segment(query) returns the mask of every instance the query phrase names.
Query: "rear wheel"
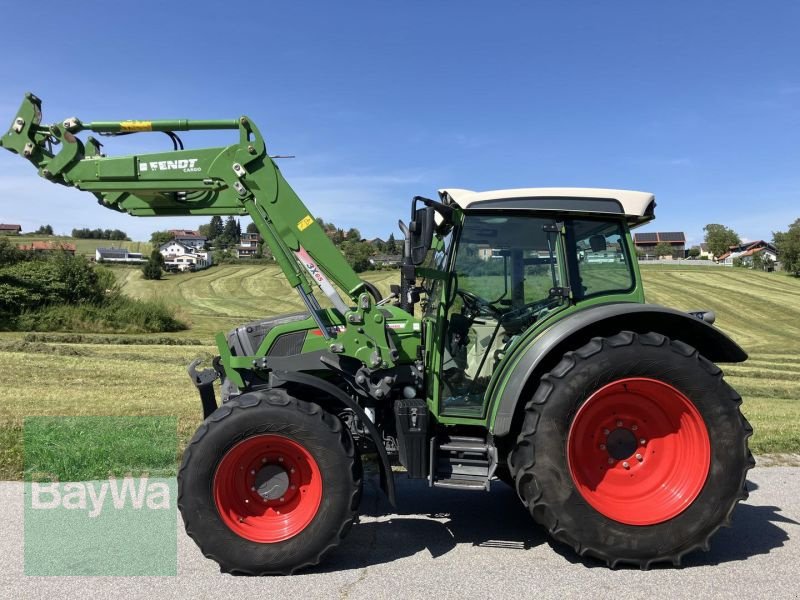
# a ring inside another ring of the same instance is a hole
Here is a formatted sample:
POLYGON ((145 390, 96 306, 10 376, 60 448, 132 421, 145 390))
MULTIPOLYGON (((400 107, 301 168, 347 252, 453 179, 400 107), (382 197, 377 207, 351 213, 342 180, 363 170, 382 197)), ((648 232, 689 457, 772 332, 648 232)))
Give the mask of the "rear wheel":
POLYGON ((739 412, 740 397, 722 380, 722 371, 687 345, 655 333, 643 334, 623 332, 609 338, 596 338, 575 352, 568 352, 557 366, 543 378, 527 408, 522 429, 510 461, 518 493, 536 520, 556 539, 573 547, 578 553, 605 560, 610 566, 628 562, 645 568, 663 560, 678 565, 682 556, 698 547, 707 548, 711 536, 728 521, 737 502, 746 497, 745 476, 753 461, 746 444, 752 430, 739 412))
POLYGON ((338 419, 314 404, 301 401, 280 390, 246 393, 229 401, 212 414, 199 429, 186 451, 179 475, 179 505, 187 531, 206 556, 217 561, 223 571, 247 574, 287 574, 319 562, 324 554, 338 545, 355 519, 361 490, 361 464, 349 432, 338 419))

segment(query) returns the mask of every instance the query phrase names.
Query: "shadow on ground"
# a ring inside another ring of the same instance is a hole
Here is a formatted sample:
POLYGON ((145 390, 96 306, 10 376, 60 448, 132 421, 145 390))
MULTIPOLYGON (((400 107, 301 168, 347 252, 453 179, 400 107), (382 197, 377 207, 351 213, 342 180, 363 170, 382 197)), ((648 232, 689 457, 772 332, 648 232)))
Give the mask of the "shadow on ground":
POLYGON ((449 552, 458 544, 467 543, 478 547, 512 549, 523 551, 546 542, 546 537, 543 530, 535 525, 511 488, 499 482, 493 484, 492 493, 431 489, 425 481, 409 480, 398 477, 397 509, 393 509, 372 482, 365 489, 361 508, 362 522, 355 525, 341 546, 315 571, 322 572, 361 568, 390 562, 411 556, 422 551, 427 551, 428 557, 437 558, 449 552), (364 522, 363 517, 376 517, 378 521, 364 522))
MULTIPOLYGON (((543 529, 534 522, 511 488, 499 482, 495 482, 491 493, 434 489, 428 488, 425 481, 408 480, 398 476, 398 509, 393 509, 373 482, 366 484, 361 509, 362 523, 355 525, 342 545, 313 573, 362 568, 395 561, 426 551, 425 558, 436 558, 447 554, 458 544, 469 544, 480 547, 512 549, 523 551, 547 543, 568 562, 590 568, 605 567, 605 563, 589 558, 581 558, 565 546, 549 541, 543 529), (379 520, 365 522, 362 517, 373 517, 379 520)), ((712 539, 710 552, 696 551, 684 557, 683 566, 689 568, 744 560, 755 555, 765 554, 784 545, 790 536, 778 524, 799 524, 793 520, 782 515, 780 507, 740 504, 735 511, 731 528, 722 528, 712 539)), ((748 482, 750 491, 758 487, 748 482)))

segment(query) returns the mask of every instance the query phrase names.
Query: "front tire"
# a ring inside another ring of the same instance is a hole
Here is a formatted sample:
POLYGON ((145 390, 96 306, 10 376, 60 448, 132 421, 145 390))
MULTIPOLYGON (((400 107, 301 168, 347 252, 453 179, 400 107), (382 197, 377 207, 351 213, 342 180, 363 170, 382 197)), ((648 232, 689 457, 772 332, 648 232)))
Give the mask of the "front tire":
POLYGON ((721 370, 683 342, 673 341, 657 333, 640 334, 623 332, 608 338, 596 338, 578 350, 566 353, 560 363, 542 379, 531 401, 526 405, 523 426, 510 460, 518 494, 536 521, 543 525, 555 539, 572 547, 579 555, 599 558, 612 567, 625 562, 645 568, 656 562, 670 562, 677 566, 684 555, 698 548, 708 549, 710 537, 722 526, 728 524, 736 502, 746 498, 745 476, 754 463, 746 442, 753 431, 738 409, 742 398, 723 381, 721 370))
POLYGON ((280 389, 247 393, 232 399, 214 412, 199 428, 186 450, 178 478, 178 503, 188 535, 194 539, 205 556, 218 562, 223 572, 254 575, 285 574, 316 564, 343 539, 356 518, 362 482, 361 464, 351 436, 340 420, 317 405, 293 398, 280 389))

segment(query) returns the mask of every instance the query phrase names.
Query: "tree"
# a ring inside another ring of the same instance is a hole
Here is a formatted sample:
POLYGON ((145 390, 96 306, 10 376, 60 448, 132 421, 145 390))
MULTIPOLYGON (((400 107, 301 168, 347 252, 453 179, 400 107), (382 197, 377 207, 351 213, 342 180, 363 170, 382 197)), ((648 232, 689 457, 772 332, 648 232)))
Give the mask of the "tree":
POLYGON ((773 240, 778 252, 778 257, 784 271, 794 274, 796 277, 800 277, 800 219, 797 219, 791 224, 786 232, 773 232, 773 240))
POLYGON ((226 248, 232 246, 239 245, 240 237, 237 233, 238 229, 236 220, 230 215, 225 222, 222 235, 217 238, 218 244, 226 248))
POLYGON ((359 242, 361 239, 361 234, 359 230, 355 228, 350 228, 346 234, 346 241, 351 242, 359 242))
POLYGON ((660 258, 664 256, 668 256, 673 257, 674 253, 673 247, 669 244, 664 242, 659 242, 654 248, 654 253, 657 258, 660 258))
POLYGON ((341 245, 346 259, 356 272, 361 272, 370 269, 372 264, 368 261, 372 255, 373 250, 371 246, 368 242, 354 241, 348 241, 341 245))
POLYGON ((48 225, 41 226, 37 229, 35 233, 37 234, 44 235, 54 235, 52 226, 48 224, 48 225))
POLYGON ((247 225, 246 230, 247 233, 259 233, 258 229, 255 223, 253 222, 252 222, 247 225))
POLYGON ((387 254, 394 255, 399 254, 400 252, 397 247, 397 243, 392 232, 388 239, 386 246, 386 250, 387 254))
POLYGON ((700 257, 699 256, 701 251, 699 247, 695 246, 689 249, 688 253, 689 257, 694 258, 700 257))
POLYGON ((223 233, 224 229, 223 221, 221 217, 216 215, 211 218, 209 225, 208 238, 212 240, 221 237, 223 233))
POLYGON ((738 234, 733 230, 720 224, 708 224, 704 227, 705 235, 704 240, 707 245, 708 249, 714 257, 718 257, 727 252, 731 246, 735 246, 740 244, 741 240, 738 234))
POLYGON ((161 279, 162 270, 164 263, 163 255, 155 248, 151 253, 151 254, 148 260, 142 268, 144 278, 150 280, 157 280, 161 279))
POLYGON ((156 231, 151 234, 151 244, 157 247, 162 245, 170 241, 174 238, 173 234, 168 231, 156 231))

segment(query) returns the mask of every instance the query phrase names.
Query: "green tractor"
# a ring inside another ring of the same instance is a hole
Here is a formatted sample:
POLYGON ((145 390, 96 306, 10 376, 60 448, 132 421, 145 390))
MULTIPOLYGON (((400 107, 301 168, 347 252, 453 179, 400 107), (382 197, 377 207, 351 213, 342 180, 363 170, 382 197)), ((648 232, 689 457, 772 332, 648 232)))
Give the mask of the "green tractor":
POLYGON ((409 224, 400 223, 405 245, 399 283, 386 298, 352 269, 280 173, 251 119, 83 122, 74 117, 49 126, 41 125, 41 101, 29 93, 0 145, 28 159, 51 182, 91 192, 102 206, 137 216, 249 215, 307 310, 248 323, 215 338, 219 353, 209 369, 192 362, 188 372, 199 392, 204 420, 186 449, 178 477, 180 509, 188 535, 226 572, 285 575, 320 562, 343 538, 357 518, 363 483, 362 455, 375 455, 382 491, 395 504, 394 462, 433 487, 485 493, 496 479, 512 486, 531 515, 554 539, 611 566, 628 563, 644 568, 663 561, 678 565, 685 554, 708 545, 712 534, 729 522, 736 503, 746 497, 745 477, 754 463, 746 442, 753 431, 739 411, 741 397, 725 382, 716 362, 744 362, 747 353, 714 326, 712 312, 687 313, 646 303, 630 229, 653 220, 655 201, 650 193, 606 189, 534 188, 474 193, 464 189, 441 189, 436 199, 414 197, 409 224), (96 137, 77 138, 83 131, 109 136, 141 132, 166 132, 174 146, 169 152, 107 157, 96 137), (233 129, 239 137, 226 147, 186 149, 175 131, 233 129))

